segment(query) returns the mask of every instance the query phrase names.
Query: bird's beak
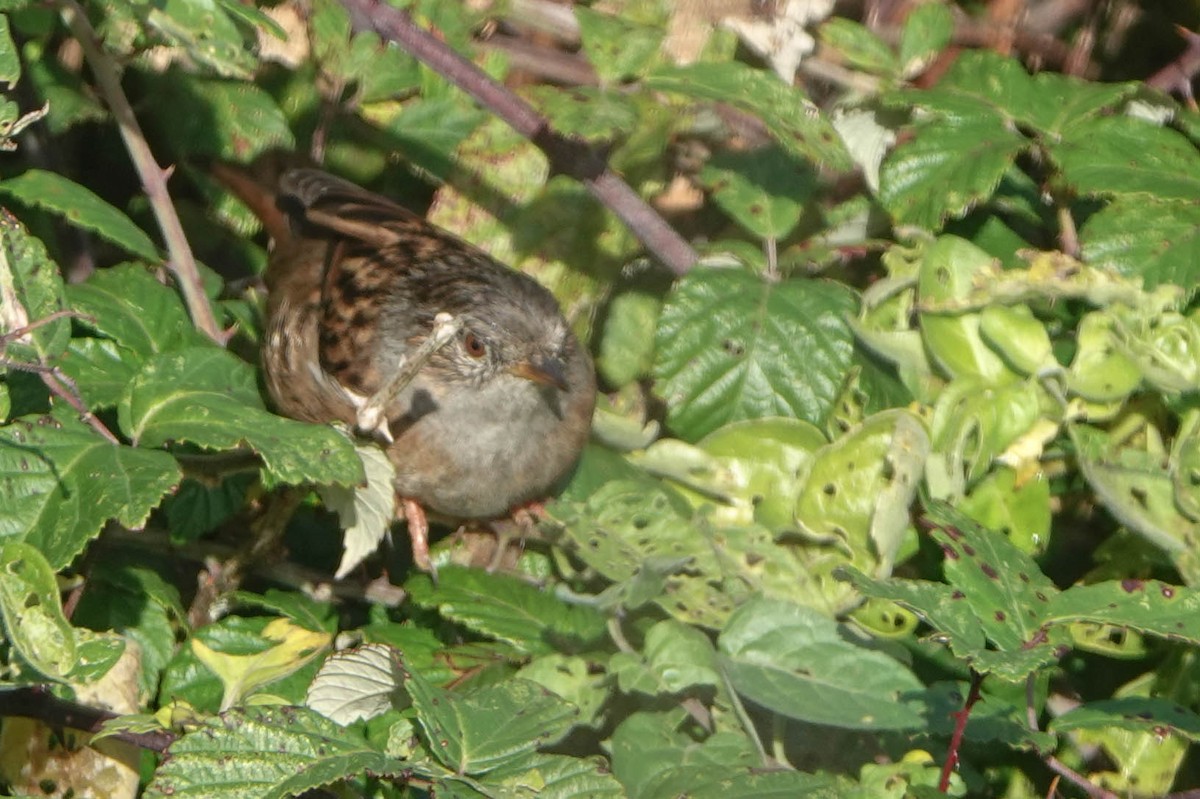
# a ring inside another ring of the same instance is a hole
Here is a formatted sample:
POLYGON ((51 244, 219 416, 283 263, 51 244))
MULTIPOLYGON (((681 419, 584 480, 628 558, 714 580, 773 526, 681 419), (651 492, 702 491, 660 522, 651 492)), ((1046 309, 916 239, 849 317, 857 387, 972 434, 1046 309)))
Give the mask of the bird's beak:
POLYGON ((510 370, 512 374, 539 384, 553 386, 563 391, 567 390, 564 365, 560 359, 553 357, 538 357, 533 359, 519 362, 512 366, 510 370))

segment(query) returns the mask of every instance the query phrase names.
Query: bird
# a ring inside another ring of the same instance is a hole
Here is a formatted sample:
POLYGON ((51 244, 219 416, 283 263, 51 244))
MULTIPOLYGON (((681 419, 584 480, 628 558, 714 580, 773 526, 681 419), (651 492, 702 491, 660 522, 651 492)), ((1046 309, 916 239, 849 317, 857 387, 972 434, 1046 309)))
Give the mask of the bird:
POLYGON ((314 167, 283 171, 274 193, 240 167, 214 165, 214 174, 260 218, 272 241, 264 279, 268 290, 262 359, 266 388, 278 413, 307 422, 343 422, 380 441, 395 469, 394 487, 412 540, 415 565, 431 573, 427 512, 458 522, 501 519, 551 496, 571 474, 589 436, 597 383, 590 355, 572 331, 553 295, 536 281, 391 200, 314 167))

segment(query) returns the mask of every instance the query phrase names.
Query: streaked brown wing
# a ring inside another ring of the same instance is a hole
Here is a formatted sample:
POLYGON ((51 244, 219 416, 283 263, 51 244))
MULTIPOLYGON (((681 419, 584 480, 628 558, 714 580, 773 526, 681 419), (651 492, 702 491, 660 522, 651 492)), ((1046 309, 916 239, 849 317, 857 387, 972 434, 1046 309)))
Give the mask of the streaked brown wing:
POLYGON ((475 250, 396 203, 317 169, 298 169, 287 172, 280 181, 279 203, 298 225, 297 235, 308 242, 325 242, 325 257, 319 337, 320 361, 323 369, 348 389, 370 396, 381 384, 376 355, 380 346, 380 317, 386 305, 412 293, 405 284, 413 279, 411 268, 415 263, 426 267, 452 253, 475 250))

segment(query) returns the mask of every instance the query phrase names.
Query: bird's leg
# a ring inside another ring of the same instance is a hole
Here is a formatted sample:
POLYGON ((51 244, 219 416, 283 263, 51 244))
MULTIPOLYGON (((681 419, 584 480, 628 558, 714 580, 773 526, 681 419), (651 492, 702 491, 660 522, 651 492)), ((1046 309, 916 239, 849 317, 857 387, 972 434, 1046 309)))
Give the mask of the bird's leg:
POLYGON ((511 542, 516 539, 523 544, 524 540, 535 532, 537 520, 546 516, 544 501, 534 500, 515 507, 511 510, 509 519, 499 520, 488 525, 497 538, 497 548, 487 569, 489 573, 494 572, 501 564, 511 542))
POLYGON ((431 575, 435 582, 437 577, 436 570, 432 563, 429 550, 429 529, 428 520, 423 508, 417 501, 406 497, 400 497, 401 506, 406 520, 411 543, 413 559, 416 566, 431 575))

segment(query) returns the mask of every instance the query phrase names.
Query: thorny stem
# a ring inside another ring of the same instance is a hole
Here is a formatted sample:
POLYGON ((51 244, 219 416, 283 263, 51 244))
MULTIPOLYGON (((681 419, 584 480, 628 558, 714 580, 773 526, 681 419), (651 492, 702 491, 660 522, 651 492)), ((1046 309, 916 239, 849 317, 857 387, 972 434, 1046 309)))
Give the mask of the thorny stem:
POLYGON ((480 103, 532 142, 546 154, 553 170, 581 181, 595 197, 616 214, 643 244, 676 275, 686 274, 699 259, 693 248, 620 178, 609 169, 602 155, 583 141, 565 137, 552 129, 548 120, 518 96, 493 80, 471 62, 416 25, 408 13, 377 0, 340 0, 350 13, 355 28, 372 30, 385 40, 396 43, 458 87, 470 94, 480 103))
MULTIPOLYGON (((33 719, 54 728, 64 727, 89 733, 96 733, 101 731, 105 722, 118 717, 115 713, 58 698, 44 685, 7 687, 0 689, 0 717, 21 717, 33 719)), ((128 743, 138 747, 162 753, 174 742, 176 736, 168 731, 139 733, 127 730, 115 732, 108 737, 128 743)))
POLYGON ((1200 70, 1200 34, 1178 27, 1178 31, 1185 40, 1186 46, 1183 52, 1173 61, 1148 78, 1145 82, 1150 87, 1164 91, 1176 91, 1182 95, 1192 110, 1196 110, 1196 102, 1192 92, 1192 80, 1200 70))
POLYGON ((80 44, 101 92, 111 110, 163 236, 170 258, 168 266, 178 281, 194 325, 220 345, 224 340, 205 295, 193 255, 167 189, 168 172, 157 164, 121 85, 116 63, 104 50, 95 31, 77 0, 58 0, 62 15, 73 35, 80 44))
POLYGON ((27 337, 32 331, 52 321, 66 317, 89 318, 84 315, 69 309, 60 309, 32 322, 28 322, 28 313, 18 298, 7 263, 0 261, 0 297, 4 315, 0 320, 0 358, 0 367, 37 374, 49 390, 75 410, 81 419, 109 442, 115 444, 120 443, 116 436, 89 410, 73 380, 57 367, 41 362, 32 363, 8 360, 2 356, 8 344, 27 337), (3 330, 9 325, 18 325, 12 329, 3 330))
POLYGON ((951 777, 959 761, 959 752, 962 740, 969 718, 971 710, 980 697, 980 689, 985 675, 972 671, 970 687, 962 709, 954 713, 955 725, 941 774, 938 788, 940 793, 946 793, 949 789, 951 777))

